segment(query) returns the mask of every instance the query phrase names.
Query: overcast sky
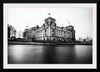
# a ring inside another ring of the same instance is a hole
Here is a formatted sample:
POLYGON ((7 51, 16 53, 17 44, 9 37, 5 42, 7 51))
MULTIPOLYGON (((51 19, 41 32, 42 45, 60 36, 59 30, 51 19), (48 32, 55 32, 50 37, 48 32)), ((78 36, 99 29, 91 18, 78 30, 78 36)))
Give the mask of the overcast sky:
POLYGON ((24 30, 26 27, 27 25, 30 29, 30 27, 35 27, 33 26, 39 25, 39 26, 43 25, 44 21, 45 18, 49 17, 48 13, 51 13, 51 17, 55 18, 56 20, 57 25, 60 26, 64 26, 64 27, 69 25, 68 22, 70 22, 70 25, 73 25, 75 29, 76 33, 76 38, 82 37, 84 38, 88 36, 92 37, 92 8, 8 8, 8 24, 9 24, 13 26, 14 26, 17 31, 24 31, 24 30))

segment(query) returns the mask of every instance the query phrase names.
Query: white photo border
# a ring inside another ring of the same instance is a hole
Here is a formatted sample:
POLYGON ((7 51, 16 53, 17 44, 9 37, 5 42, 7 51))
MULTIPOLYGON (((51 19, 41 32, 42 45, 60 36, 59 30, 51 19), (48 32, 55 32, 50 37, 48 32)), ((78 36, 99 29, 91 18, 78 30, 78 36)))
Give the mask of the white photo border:
POLYGON ((97 67, 97 45, 96 41, 97 42, 96 38, 97 36, 96 37, 97 33, 96 35, 97 31, 96 32, 97 25, 96 27, 97 23, 97 3, 44 3, 46 4, 42 3, 21 3, 23 4, 19 3, 21 4, 15 3, 4 3, 3 6, 3 37, 4 35, 3 40, 3 69, 96 69, 97 67), (93 19, 92 17, 93 23, 92 21, 93 25, 93 38, 92 53, 92 64, 8 64, 8 41, 7 36, 8 38, 7 33, 7 27, 8 21, 7 21, 8 19, 7 14, 8 8, 17 8, 15 7, 20 8, 20 7, 25 8, 32 8, 30 7, 35 8, 67 8, 71 7, 69 8, 74 7, 72 8, 77 7, 91 7, 93 11, 92 13, 93 15, 93 19))

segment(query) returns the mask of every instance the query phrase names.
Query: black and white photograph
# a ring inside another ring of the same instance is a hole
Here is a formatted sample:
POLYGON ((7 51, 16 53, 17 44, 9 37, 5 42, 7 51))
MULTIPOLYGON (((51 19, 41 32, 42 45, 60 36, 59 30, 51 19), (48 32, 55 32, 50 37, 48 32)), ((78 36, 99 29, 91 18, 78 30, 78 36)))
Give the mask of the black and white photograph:
POLYGON ((68 3, 62 4, 33 4, 35 3, 29 4, 11 4, 8 3, 4 4, 4 68, 32 68, 36 67, 35 68, 41 67, 40 68, 46 67, 49 68, 49 66, 52 67, 57 68, 55 67, 74 68, 96 68, 96 4, 66 4, 68 3))

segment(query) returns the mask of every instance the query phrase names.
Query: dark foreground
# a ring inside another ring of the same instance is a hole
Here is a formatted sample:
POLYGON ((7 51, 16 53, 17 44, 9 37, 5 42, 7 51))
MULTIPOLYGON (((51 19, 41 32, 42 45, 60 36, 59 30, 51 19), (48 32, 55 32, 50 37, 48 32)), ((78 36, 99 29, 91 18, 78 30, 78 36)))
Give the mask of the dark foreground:
POLYGON ((92 45, 8 45, 8 63, 11 64, 92 64, 92 45))

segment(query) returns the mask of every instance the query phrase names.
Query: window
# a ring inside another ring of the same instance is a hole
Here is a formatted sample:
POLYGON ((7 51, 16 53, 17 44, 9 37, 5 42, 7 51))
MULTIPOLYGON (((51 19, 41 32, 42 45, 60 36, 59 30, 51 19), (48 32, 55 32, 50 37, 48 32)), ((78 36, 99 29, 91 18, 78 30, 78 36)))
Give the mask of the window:
POLYGON ((52 29, 52 33, 53 32, 56 30, 52 29))

